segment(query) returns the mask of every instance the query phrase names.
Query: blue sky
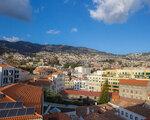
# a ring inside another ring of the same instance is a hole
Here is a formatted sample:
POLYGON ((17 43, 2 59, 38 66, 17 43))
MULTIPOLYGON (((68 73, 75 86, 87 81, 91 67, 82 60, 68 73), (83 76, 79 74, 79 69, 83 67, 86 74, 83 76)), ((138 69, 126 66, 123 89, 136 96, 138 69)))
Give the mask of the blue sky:
POLYGON ((128 1, 134 1, 131 3, 122 3, 118 4, 118 0, 108 0, 109 2, 101 3, 101 0, 19 0, 23 2, 18 3, 18 0, 10 0, 6 0, 6 4, 2 3, 3 0, 0 0, 0 37, 9 40, 17 40, 19 39, 36 43, 45 44, 63 44, 76 46, 80 46, 92 48, 103 51, 122 54, 138 52, 146 52, 150 51, 150 11, 148 2, 142 3, 143 0, 125 0, 128 1), (12 9, 4 9, 2 6, 10 7, 12 9), (13 4, 7 4, 11 1, 13 4))

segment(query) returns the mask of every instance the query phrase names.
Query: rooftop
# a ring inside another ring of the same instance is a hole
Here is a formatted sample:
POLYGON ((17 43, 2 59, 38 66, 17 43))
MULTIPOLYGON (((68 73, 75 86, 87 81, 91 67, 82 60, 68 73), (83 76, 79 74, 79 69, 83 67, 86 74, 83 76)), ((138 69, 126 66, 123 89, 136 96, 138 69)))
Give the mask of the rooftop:
POLYGON ((93 92, 89 91, 77 90, 64 90, 64 94, 78 95, 91 96, 95 97, 99 97, 100 96, 100 92, 93 92))
POLYGON ((76 114, 77 112, 78 117, 83 117, 84 119, 85 120, 111 120, 109 119, 114 120, 122 120, 121 118, 115 115, 115 111, 114 110, 111 106, 107 104, 102 104, 104 105, 94 106, 84 106, 78 107, 76 110, 76 114))
POLYGON ((3 68, 8 67, 12 67, 10 65, 6 64, 0 64, 0 67, 5 67, 3 68))
POLYGON ((135 113, 139 114, 143 116, 148 117, 150 116, 150 109, 149 109, 146 107, 144 107, 145 103, 144 101, 140 100, 125 98, 121 98, 117 100, 112 102, 112 103, 116 105, 124 108, 135 113))
POLYGON ((148 80, 141 80, 127 79, 121 79, 119 83, 121 85, 126 85, 139 86, 148 86, 149 82, 148 80))
POLYGON ((42 101, 43 97, 43 92, 42 88, 33 86, 32 85, 22 84, 14 84, 7 86, 0 89, 1 92, 13 99, 17 101, 20 100, 18 101, 23 101, 23 102, 26 107, 30 107, 34 106, 36 108, 36 112, 40 114, 42 113, 42 105, 43 99, 42 101))
POLYGON ((71 120, 71 119, 67 114, 61 113, 54 113, 50 114, 44 115, 44 120, 71 120))

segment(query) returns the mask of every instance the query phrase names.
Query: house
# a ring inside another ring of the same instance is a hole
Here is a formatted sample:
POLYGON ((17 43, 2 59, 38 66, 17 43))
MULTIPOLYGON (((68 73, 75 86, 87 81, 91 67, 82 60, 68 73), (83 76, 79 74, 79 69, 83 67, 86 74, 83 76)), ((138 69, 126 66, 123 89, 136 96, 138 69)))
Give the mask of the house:
POLYGON ((7 64, 0 64, 0 86, 5 86, 10 84, 17 83, 19 80, 19 74, 20 76, 19 71, 18 69, 7 64))
POLYGON ((132 79, 122 79, 120 80, 119 91, 119 95, 122 97, 134 99, 137 99, 149 101, 150 99, 149 100, 150 86, 150 81, 146 80, 132 79))
POLYGON ((22 84, 13 84, 11 85, 10 85, 0 88, 0 91, 4 94, 8 96, 14 100, 17 101, 23 101, 23 104, 27 107, 32 107, 34 106, 36 111, 38 114, 42 114, 43 112, 43 108, 44 96, 42 88, 33 86, 32 85, 22 84))
POLYGON ((61 113, 54 113, 50 114, 44 115, 44 120, 71 120, 71 119, 67 114, 61 113))
POLYGON ((66 98, 71 99, 79 99, 88 98, 93 100, 97 100, 99 97, 101 93, 99 92, 84 91, 82 90, 64 90, 63 93, 64 94, 66 98))
POLYGON ((94 106, 96 105, 92 106, 81 106, 76 109, 76 113, 79 119, 80 120, 123 120, 123 119, 115 114, 115 111, 113 107, 108 104, 102 104, 104 105, 100 105, 94 106))
POLYGON ((150 117, 150 109, 145 106, 145 101, 135 99, 125 98, 121 98, 117 100, 110 103, 110 105, 114 106, 112 107, 116 109, 116 114, 122 118, 126 120, 144 120, 149 117, 150 117))
POLYGON ((40 88, 36 88, 32 86, 28 85, 24 85, 14 84, 12 85, 8 85, 10 86, 0 88, 0 120, 43 120, 41 107, 42 105, 41 101, 42 99, 42 95, 41 97, 42 91, 40 88), (30 100, 30 104, 29 102, 30 100))

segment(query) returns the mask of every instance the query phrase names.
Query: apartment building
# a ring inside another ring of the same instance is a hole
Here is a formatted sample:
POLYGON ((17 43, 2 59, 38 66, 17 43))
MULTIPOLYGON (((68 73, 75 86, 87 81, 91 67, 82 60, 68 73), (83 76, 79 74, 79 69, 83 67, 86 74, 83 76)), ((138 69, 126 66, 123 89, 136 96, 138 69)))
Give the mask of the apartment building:
POLYGON ((72 71, 72 76, 81 77, 83 77, 85 75, 91 74, 91 68, 81 66, 79 67, 75 67, 73 73, 72 71))
POLYGON ((121 81, 120 79, 119 91, 119 95, 122 97, 130 98, 132 99, 136 99, 150 101, 149 97, 150 91, 150 81, 146 80, 136 80, 130 79, 126 80, 122 79, 121 81))
POLYGON ((97 71, 89 75, 87 75, 87 78, 86 87, 87 85, 86 90, 91 91, 100 92, 103 84, 105 81, 102 79, 103 71, 97 71))
POLYGON ((0 86, 5 86, 13 83, 17 83, 19 80, 19 70, 18 69, 7 64, 0 64, 0 86))

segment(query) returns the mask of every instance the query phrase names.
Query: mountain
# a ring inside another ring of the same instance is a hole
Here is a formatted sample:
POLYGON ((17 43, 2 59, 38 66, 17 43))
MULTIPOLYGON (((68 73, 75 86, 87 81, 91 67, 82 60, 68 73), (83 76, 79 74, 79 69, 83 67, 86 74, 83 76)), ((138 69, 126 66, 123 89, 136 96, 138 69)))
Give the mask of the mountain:
POLYGON ((0 40, 0 54, 2 54, 6 52, 15 52, 13 53, 17 52, 24 55, 29 54, 35 53, 43 51, 52 52, 67 52, 72 53, 70 52, 77 53, 95 53, 105 55, 113 55, 110 53, 103 52, 96 50, 84 47, 77 47, 65 45, 44 45, 28 42, 23 41, 11 42, 4 40, 0 40))

